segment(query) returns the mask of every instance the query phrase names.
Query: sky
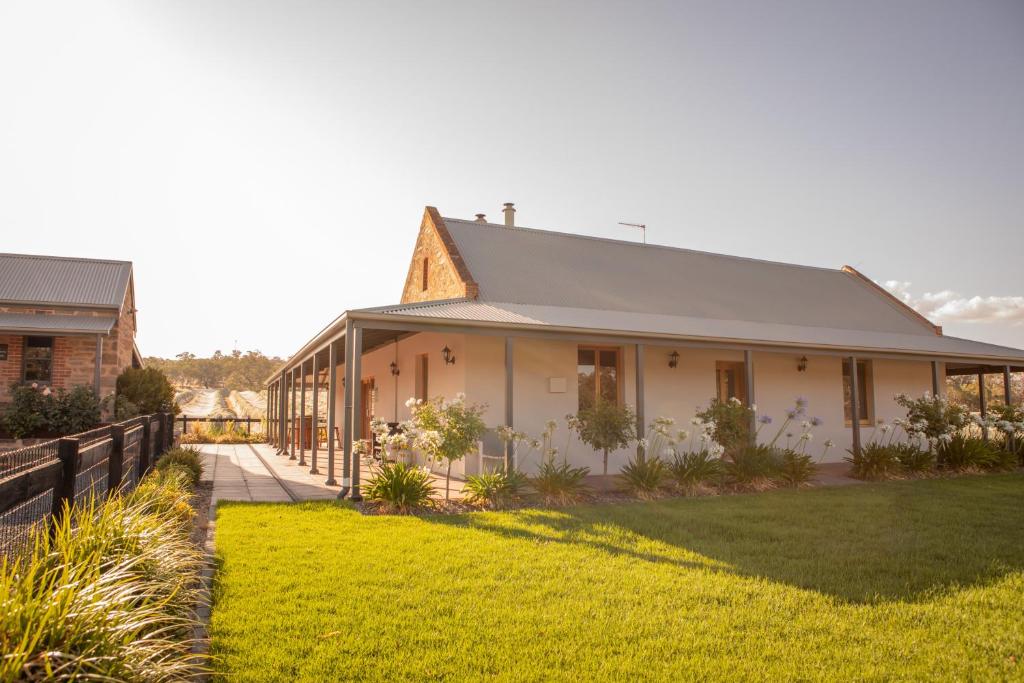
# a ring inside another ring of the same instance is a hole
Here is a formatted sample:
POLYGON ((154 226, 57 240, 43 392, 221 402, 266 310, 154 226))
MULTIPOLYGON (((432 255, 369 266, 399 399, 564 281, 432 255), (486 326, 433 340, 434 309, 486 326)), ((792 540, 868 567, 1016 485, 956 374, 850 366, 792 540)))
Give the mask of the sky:
POLYGON ((1024 4, 1018 0, 698 2, 333 2, 214 0, 53 2, 4 0, 0 13, 0 251, 132 260, 135 268, 140 350, 147 356, 257 349, 271 355, 288 355, 343 310, 398 302, 423 209, 433 204, 446 216, 470 218, 479 211, 500 223, 502 202, 516 202, 518 225, 625 239, 640 239, 619 221, 646 223, 648 242, 827 267, 852 265, 946 327, 946 333, 1024 348, 1024 4))

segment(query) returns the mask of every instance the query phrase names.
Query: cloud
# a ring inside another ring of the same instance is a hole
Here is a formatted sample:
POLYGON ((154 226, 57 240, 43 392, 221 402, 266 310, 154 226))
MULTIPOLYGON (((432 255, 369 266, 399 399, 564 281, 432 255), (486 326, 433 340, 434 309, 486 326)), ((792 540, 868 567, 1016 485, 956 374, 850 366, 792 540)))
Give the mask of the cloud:
POLYGON ((890 280, 882 285, 895 296, 934 322, 939 324, 955 322, 1024 324, 1024 296, 982 296, 964 297, 958 293, 946 290, 935 293, 927 292, 920 296, 915 296, 910 290, 912 283, 890 280))

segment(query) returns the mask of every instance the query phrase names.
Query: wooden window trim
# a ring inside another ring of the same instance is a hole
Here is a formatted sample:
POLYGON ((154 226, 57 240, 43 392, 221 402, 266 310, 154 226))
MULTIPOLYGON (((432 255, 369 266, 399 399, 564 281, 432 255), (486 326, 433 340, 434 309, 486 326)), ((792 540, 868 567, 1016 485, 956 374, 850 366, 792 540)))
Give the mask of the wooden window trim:
POLYGON ((429 288, 429 257, 424 257, 422 264, 422 268, 421 291, 427 291, 429 288))
MULTIPOLYGON (((579 367, 579 355, 580 351, 595 351, 595 362, 594 366, 595 378, 594 400, 597 401, 600 397, 600 386, 596 379, 599 375, 600 363, 600 351, 613 351, 616 355, 616 397, 617 405, 622 406, 624 403, 623 348, 618 346, 600 345, 577 345, 577 368, 579 367)), ((578 369, 577 369, 577 389, 579 385, 578 374, 578 369)), ((579 408, 579 396, 577 402, 579 408)))
MULTIPOLYGON (((858 387, 860 391, 865 397, 866 415, 860 416, 859 422, 862 427, 875 425, 874 419, 875 411, 873 385, 873 365, 869 359, 862 359, 857 361, 857 365, 864 365, 865 369, 863 385, 858 387)), ((841 382, 843 382, 842 390, 843 394, 842 396, 844 416, 844 426, 850 428, 853 426, 852 420, 846 417, 845 374, 845 369, 847 366, 847 360, 843 359, 841 363, 841 382)))
POLYGON ((47 335, 27 335, 22 338, 21 368, 20 379, 22 384, 27 385, 33 382, 45 386, 52 386, 54 369, 56 344, 56 337, 47 335), (50 366, 49 379, 45 380, 30 380, 26 378, 27 366, 27 358, 30 338, 50 339, 50 366))

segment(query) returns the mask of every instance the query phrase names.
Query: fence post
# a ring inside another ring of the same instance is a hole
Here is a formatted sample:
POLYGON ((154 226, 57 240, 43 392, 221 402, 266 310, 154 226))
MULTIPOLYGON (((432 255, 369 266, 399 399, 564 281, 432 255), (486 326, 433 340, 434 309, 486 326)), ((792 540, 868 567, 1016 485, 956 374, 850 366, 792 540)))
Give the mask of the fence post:
POLYGON ((188 416, 184 414, 183 414, 181 420, 182 418, 182 433, 183 435, 187 433, 188 429, 187 428, 187 424, 188 416))
POLYGON ((149 468, 151 432, 150 414, 143 417, 143 430, 140 445, 138 465, 138 473, 137 477, 139 481, 144 477, 149 468))
POLYGON ((75 483, 79 468, 80 459, 79 452, 79 440, 72 438, 61 438, 58 443, 58 458, 61 464, 52 494, 51 521, 51 530, 57 527, 60 523, 66 510, 74 503, 75 483))
POLYGON ((246 432, 247 436, 252 434, 251 433, 251 416, 247 415, 246 420, 246 424, 247 430, 246 432))
POLYGON ((123 424, 113 424, 110 428, 112 442, 111 449, 108 459, 108 466, 107 497, 109 497, 117 491, 123 478, 124 438, 125 432, 125 428, 123 424))
POLYGON ((165 435, 166 439, 164 446, 164 451, 170 450, 174 444, 174 425, 175 421, 173 413, 165 413, 165 418, 168 428, 165 435))

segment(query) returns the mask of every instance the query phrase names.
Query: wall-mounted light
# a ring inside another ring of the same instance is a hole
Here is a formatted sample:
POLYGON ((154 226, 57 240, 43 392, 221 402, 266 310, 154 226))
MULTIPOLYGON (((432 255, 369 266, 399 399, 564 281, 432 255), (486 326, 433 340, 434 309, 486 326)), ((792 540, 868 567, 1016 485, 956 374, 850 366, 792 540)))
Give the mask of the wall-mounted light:
POLYGON ((452 365, 455 363, 456 359, 450 348, 446 345, 442 350, 442 357, 446 365, 452 365))
POLYGON ((673 350, 669 355, 668 367, 673 368, 677 368, 680 355, 677 351, 673 350))
POLYGON ((803 356, 798 360, 797 367, 798 372, 806 372, 808 364, 808 360, 806 356, 803 356))
POLYGON ((391 375, 396 376, 400 375, 400 370, 396 361, 392 361, 389 366, 391 375))

